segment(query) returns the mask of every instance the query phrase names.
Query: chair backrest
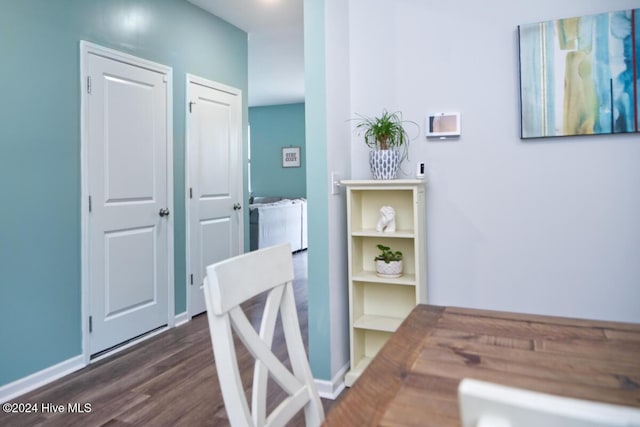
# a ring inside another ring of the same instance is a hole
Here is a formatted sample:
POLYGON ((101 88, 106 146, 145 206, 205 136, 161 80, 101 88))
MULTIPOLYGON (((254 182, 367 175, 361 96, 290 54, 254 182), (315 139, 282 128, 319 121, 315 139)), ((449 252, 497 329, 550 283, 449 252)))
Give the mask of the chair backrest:
POLYGON ((228 417, 232 426, 282 426, 304 408, 306 426, 316 426, 321 424, 324 418, 323 408, 311 373, 300 330, 292 286, 293 276, 293 263, 289 244, 284 244, 248 253, 208 266, 204 288, 210 332, 217 371, 228 417), (232 329, 255 359, 252 394, 251 411, 246 399, 238 365, 232 329), (258 335, 240 306, 243 302, 267 290, 268 294, 258 335), (292 370, 287 369, 271 351, 278 311, 281 316, 285 339, 292 370), (288 395, 267 417, 267 382, 269 374, 288 395))
POLYGON ((464 379, 460 384, 458 390, 460 405, 462 427, 600 427, 631 426, 640 427, 640 409, 547 394, 469 379, 464 379))

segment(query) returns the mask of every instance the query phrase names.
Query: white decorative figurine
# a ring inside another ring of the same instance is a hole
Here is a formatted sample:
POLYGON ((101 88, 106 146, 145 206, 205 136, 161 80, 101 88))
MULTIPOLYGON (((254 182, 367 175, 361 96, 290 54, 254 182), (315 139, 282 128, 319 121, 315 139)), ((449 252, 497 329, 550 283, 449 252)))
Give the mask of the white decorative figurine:
POLYGON ((389 206, 383 206, 380 210, 379 216, 376 228, 376 231, 380 232, 384 231, 385 232, 392 233, 396 231, 395 211, 393 207, 389 206))

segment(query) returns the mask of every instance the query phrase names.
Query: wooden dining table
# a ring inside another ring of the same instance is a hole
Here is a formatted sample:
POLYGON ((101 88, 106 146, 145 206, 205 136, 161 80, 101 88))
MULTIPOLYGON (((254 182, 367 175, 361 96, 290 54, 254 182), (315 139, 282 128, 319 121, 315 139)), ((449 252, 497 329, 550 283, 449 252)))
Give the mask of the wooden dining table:
POLYGON ((460 426, 457 390, 462 378, 470 378, 557 395, 640 408, 640 324, 600 321, 428 305, 417 305, 389 339, 350 389, 345 390, 339 401, 327 415, 325 426, 460 426))

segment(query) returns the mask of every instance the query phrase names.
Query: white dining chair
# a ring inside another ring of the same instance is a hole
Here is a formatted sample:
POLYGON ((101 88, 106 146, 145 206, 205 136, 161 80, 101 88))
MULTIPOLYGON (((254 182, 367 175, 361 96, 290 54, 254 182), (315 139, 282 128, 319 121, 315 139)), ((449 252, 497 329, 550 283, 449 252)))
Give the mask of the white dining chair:
POLYGON ((458 391, 462 427, 624 427, 640 427, 640 409, 548 394, 466 378, 459 385, 458 391))
POLYGON ((324 411, 311 373, 300 330, 292 286, 294 276, 292 256, 288 243, 248 253, 208 266, 204 287, 210 333, 218 376, 228 417, 232 426, 282 426, 304 408, 306 426, 319 426, 324 418, 324 411), (252 393, 251 411, 248 404, 240 375, 232 329, 255 359, 252 393), (254 329, 240 306, 245 301, 264 292, 268 292, 259 332, 254 329), (292 370, 287 369, 271 350, 278 312, 281 316, 285 339, 292 370), (289 395, 267 416, 267 381, 270 376, 289 395))

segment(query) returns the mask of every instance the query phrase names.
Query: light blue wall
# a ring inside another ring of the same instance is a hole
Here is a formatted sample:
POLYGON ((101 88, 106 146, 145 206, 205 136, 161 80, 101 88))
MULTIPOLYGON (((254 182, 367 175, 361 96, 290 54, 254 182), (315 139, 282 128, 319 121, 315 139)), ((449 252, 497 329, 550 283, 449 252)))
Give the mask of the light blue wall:
POLYGON ((306 197, 306 164, 305 129, 305 104, 301 103, 280 105, 255 107, 249 108, 249 121, 251 133, 251 167, 252 193, 256 196, 267 196, 306 197), (282 168, 281 156, 282 148, 290 146, 301 146, 301 168, 282 168))
POLYGON ((309 353, 311 367, 315 378, 331 381, 331 345, 330 314, 328 213, 327 130, 326 97, 325 30, 325 0, 304 0, 305 70, 306 139, 307 153, 307 179, 308 221, 310 225, 308 233, 308 303, 309 353))
MULTIPOLYGON (((174 216, 175 232, 175 313, 186 311, 185 222, 184 189, 185 73, 191 73, 241 89, 246 106, 247 82, 247 37, 245 33, 183 0, 0 0, 0 228, 0 386, 81 354, 80 109, 79 41, 86 40, 173 67, 174 216)), ((246 107, 243 111, 244 130, 247 123, 246 107)), ((245 248, 249 233, 245 228, 245 248)))

